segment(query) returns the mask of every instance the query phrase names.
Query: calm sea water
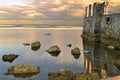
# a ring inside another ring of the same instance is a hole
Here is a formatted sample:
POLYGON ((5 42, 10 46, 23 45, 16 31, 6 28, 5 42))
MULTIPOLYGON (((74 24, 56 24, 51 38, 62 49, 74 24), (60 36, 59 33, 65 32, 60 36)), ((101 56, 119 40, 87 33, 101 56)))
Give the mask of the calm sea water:
MULTIPOLYGON (((40 67, 40 73, 36 75, 32 76, 33 77, 38 78, 41 80, 48 80, 48 73, 51 72, 55 72, 61 70, 59 69, 64 69, 73 71, 74 73, 79 72, 84 72, 88 71, 88 70, 93 72, 96 71, 100 70, 101 68, 105 67, 108 73, 107 74, 108 76, 112 76, 119 75, 120 73, 120 71, 115 67, 114 62, 117 58, 118 60, 118 55, 114 55, 114 56, 108 51, 110 50, 103 50, 98 44, 93 46, 90 45, 90 43, 85 41, 81 39, 82 29, 80 28, 74 28, 76 29, 69 28, 65 26, 62 26, 62 29, 51 29, 47 27, 47 29, 36 28, 32 29, 28 28, 29 29, 13 29, 15 28, 9 29, 0 29, 0 80, 14 80, 14 78, 15 77, 11 75, 8 76, 4 75, 8 68, 16 64, 27 64, 40 67), (53 56, 46 52, 45 51, 45 50, 54 45, 58 45, 60 47, 61 51, 61 52, 57 57, 53 56), (19 57, 15 59, 12 63, 2 61, 2 56, 5 54, 16 54, 20 55, 19 57), (21 43, 31 43, 35 41, 39 41, 41 42, 41 46, 39 50, 35 51, 31 50, 30 46, 25 46, 21 43), (81 55, 77 58, 76 58, 72 55, 71 54, 71 49, 76 48, 74 47, 79 47, 81 51, 81 55), (91 53, 89 54, 84 52, 83 50, 90 51, 91 53), (69 44, 73 44, 71 48, 67 46, 65 46, 69 44), (51 34, 49 35, 44 35, 46 34, 51 34), (89 67, 91 64, 91 68, 89 67), (89 66, 86 65, 88 64, 89 66)), ((15 78, 17 80, 23 80, 23 78, 15 78)))

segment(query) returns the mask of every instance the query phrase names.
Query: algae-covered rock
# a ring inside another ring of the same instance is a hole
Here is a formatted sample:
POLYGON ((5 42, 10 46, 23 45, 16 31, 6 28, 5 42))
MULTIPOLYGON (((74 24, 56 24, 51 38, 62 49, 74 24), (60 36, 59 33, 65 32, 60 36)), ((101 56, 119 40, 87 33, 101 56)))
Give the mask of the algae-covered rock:
POLYGON ((7 55, 3 55, 2 60, 5 62, 12 62, 20 55, 13 54, 9 54, 7 55))
POLYGON ((89 73, 91 74, 87 73, 76 73, 74 76, 73 80, 99 80, 100 79, 100 75, 99 77, 98 73, 89 73))
POLYGON ((73 73, 69 70, 65 70, 63 69, 58 72, 52 72, 48 73, 49 80, 72 80, 73 77, 73 73))
POLYGON ((120 60, 119 60, 115 62, 115 66, 120 70, 120 60))
POLYGON ((74 58, 78 59, 81 53, 80 54, 80 49, 77 47, 73 49, 72 48, 71 53, 74 57, 74 58))
POLYGON ((71 53, 72 55, 77 54, 81 54, 80 51, 81 50, 77 47, 73 49, 72 48, 71 53))
POLYGON ((18 64, 13 66, 9 68, 8 67, 8 72, 5 73, 5 75, 12 75, 16 77, 22 77, 23 78, 30 77, 40 72, 40 68, 38 67, 33 66, 24 64, 18 64))
POLYGON ((55 45, 55 46, 50 47, 48 50, 45 51, 47 52, 54 56, 58 56, 61 51, 59 47, 55 45))
POLYGON ((31 49, 36 51, 37 50, 39 49, 41 45, 40 41, 36 41, 36 42, 31 43, 31 49))

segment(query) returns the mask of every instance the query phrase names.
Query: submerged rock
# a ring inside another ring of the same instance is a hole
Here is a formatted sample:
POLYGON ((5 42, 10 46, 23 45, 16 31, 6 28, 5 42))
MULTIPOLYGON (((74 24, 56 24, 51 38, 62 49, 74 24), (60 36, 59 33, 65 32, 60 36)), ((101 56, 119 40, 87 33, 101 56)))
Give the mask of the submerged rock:
POLYGON ((119 60, 115 62, 115 66, 120 70, 120 60, 119 60))
POLYGON ((39 49, 41 45, 39 41, 38 41, 31 43, 31 49, 36 51, 37 50, 39 49))
POLYGON ((13 66, 9 68, 8 67, 8 72, 5 73, 5 75, 12 75, 19 78, 23 78, 30 77, 34 75, 39 73, 40 72, 40 68, 38 67, 28 65, 24 64, 18 64, 13 66))
POLYGON ((52 35, 49 33, 45 33, 47 34, 43 34, 46 35, 52 35))
POLYGON ((20 55, 11 54, 7 54, 9 55, 3 55, 2 60, 5 62, 11 62, 11 63, 20 55))
POLYGON ((50 47, 48 50, 44 50, 54 56, 58 56, 61 51, 59 47, 55 45, 55 46, 50 47))
POLYGON ((49 80, 72 80, 73 75, 72 71, 69 70, 65 70, 63 69, 58 72, 52 72, 48 73, 49 80))
POLYGON ((71 53, 74 57, 74 58, 78 59, 81 53, 80 54, 80 49, 77 47, 73 49, 72 48, 71 53))
POLYGON ((30 43, 23 43, 24 46, 30 46, 30 43))

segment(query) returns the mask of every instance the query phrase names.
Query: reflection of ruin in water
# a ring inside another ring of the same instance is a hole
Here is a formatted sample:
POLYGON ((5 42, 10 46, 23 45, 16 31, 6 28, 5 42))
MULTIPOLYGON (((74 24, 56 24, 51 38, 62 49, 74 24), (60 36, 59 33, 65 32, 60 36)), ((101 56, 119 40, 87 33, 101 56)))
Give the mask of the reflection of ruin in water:
POLYGON ((107 76, 113 76, 120 75, 120 70, 117 69, 115 65, 114 66, 115 61, 117 61, 120 57, 118 58, 118 55, 120 56, 120 54, 117 54, 118 53, 120 52, 118 51, 119 52, 115 51, 110 51, 106 49, 103 49, 101 44, 97 42, 89 42, 88 40, 84 39, 83 40, 83 46, 84 50, 91 51, 89 52, 84 52, 84 56, 85 62, 84 60, 85 68, 88 70, 86 71, 90 73, 93 72, 98 72, 100 74, 101 71, 106 72, 107 72, 107 76))

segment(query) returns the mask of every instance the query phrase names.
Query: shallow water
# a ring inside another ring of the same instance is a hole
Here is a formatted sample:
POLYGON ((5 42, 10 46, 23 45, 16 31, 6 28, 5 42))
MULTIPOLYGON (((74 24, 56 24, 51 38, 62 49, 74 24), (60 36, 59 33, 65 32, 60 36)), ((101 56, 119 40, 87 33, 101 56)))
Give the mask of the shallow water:
MULTIPOLYGON (((0 71, 0 79, 4 80, 8 80, 6 79, 9 78, 9 80, 13 80, 14 79, 13 76, 7 76, 3 74, 6 72, 7 72, 7 68, 16 64, 27 64, 35 66, 40 66, 40 73, 32 77, 37 77, 41 79, 42 80, 47 80, 48 78, 47 74, 50 72, 59 71, 61 68, 73 71, 73 72, 77 72, 81 71, 83 72, 87 70, 84 67, 84 61, 83 52, 78 59, 75 59, 74 56, 71 55, 71 49, 77 47, 78 47, 82 50, 83 50, 82 41, 81 36, 80 36, 82 32, 80 29, 76 30, 61 30, 57 29, 57 30, 52 29, 52 30, 47 29, 43 30, 39 29, 10 29, 3 30, 5 29, 1 30, 0 31, 0 66, 1 64, 0 71), (57 57, 53 56, 46 52, 44 51, 47 49, 51 46, 54 46, 52 45, 57 45, 60 47, 61 51, 61 52, 57 57), (5 54, 19 54, 20 56, 11 63, 2 61, 2 56, 5 54), (35 51, 31 50, 30 46, 25 46, 21 43, 31 43, 35 41, 39 41, 41 42, 41 46, 39 50, 35 51), (70 44, 71 42, 72 46, 71 48, 67 46, 66 45, 70 44), (51 35, 46 35, 46 34, 50 34, 51 35)), ((17 80, 22 80, 21 78, 17 78, 17 80)))
MULTIPOLYGON (((107 74, 108 76, 112 76, 119 75, 120 73, 120 71, 115 67, 114 62, 114 61, 119 58, 115 58, 119 55, 114 55, 114 56, 107 50, 102 49, 98 44, 94 46, 91 46, 89 42, 83 41, 81 37, 82 31, 80 28, 73 30, 68 28, 68 29, 25 29, 4 29, 0 30, 0 80, 14 80, 14 76, 7 76, 3 74, 6 72, 7 72, 7 68, 16 64, 27 64, 35 66, 40 66, 40 73, 36 75, 32 76, 38 78, 41 80, 48 80, 48 73, 51 72, 59 71, 61 69, 65 69, 73 71, 74 73, 79 72, 84 72, 89 71, 91 70, 92 72, 97 71, 104 67, 106 68, 108 73, 107 74), (46 52, 45 51, 45 50, 54 45, 58 45, 60 47, 61 51, 61 52, 57 57, 53 56, 46 52), (17 54, 21 55, 12 62, 12 63, 2 61, 2 56, 5 54, 17 54), (39 50, 35 51, 31 50, 30 46, 24 46, 23 43, 31 43, 35 41, 39 41, 41 42, 41 46, 39 50), (81 54, 79 58, 74 58, 73 54, 72 56, 71 53, 71 49, 76 48, 74 47, 79 47, 81 51, 81 54), (86 53, 83 53, 83 49, 91 52, 90 54, 86 53), (72 45, 72 47, 65 46, 71 43, 72 45), (88 64, 89 64, 89 66, 85 65, 88 64), (89 67, 91 64, 91 68, 89 67), (48 34, 50 35, 45 35, 48 34)), ((23 80, 23 78, 16 78, 16 80, 23 80)))

